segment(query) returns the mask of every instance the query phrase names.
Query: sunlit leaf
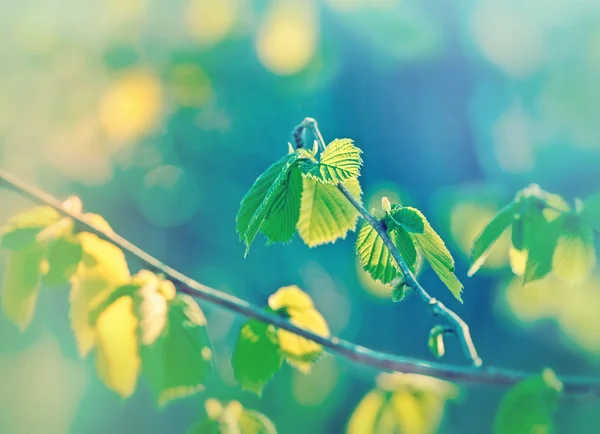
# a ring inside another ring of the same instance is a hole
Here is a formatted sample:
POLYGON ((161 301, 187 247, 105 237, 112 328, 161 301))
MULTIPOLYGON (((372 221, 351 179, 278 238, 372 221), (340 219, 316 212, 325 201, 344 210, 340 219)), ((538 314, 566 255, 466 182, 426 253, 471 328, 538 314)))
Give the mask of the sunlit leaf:
MULTIPOLYGON (((368 222, 364 222, 358 234, 355 247, 361 263, 365 271, 369 273, 373 279, 381 282, 385 284, 390 283, 402 276, 395 261, 390 252, 377 232, 368 222)), ((392 238, 393 232, 390 236, 392 238)))
POLYGON ((139 321, 139 331, 138 336, 142 345, 149 345, 153 344, 166 328, 168 313, 167 299, 159 290, 162 281, 153 273, 147 270, 142 270, 133 278, 132 283, 137 286, 134 299, 135 303, 135 311, 139 321))
POLYGON ((206 319, 201 309, 191 297, 185 294, 179 294, 168 303, 168 317, 167 322, 160 336, 152 344, 141 348, 143 372, 157 398, 158 405, 162 406, 175 399, 191 395, 204 389, 204 383, 212 369, 212 351, 210 341, 206 329, 206 319))
MULTIPOLYGON (((308 177, 304 177, 300 217, 297 227, 300 236, 307 245, 311 247, 335 241, 340 238, 344 239, 349 231, 355 231, 359 213, 335 185, 325 184, 308 177)), ((356 199, 360 201, 362 192, 358 179, 351 179, 344 182, 345 186, 356 199)))
POLYGON ((581 213, 581 218, 590 224, 596 231, 600 232, 600 192, 592 195, 585 199, 583 203, 583 209, 581 213))
POLYGON ((60 285, 68 283, 70 279, 77 270, 79 264, 83 257, 83 250, 79 238, 71 234, 67 234, 56 239, 50 242, 46 249, 45 259, 47 263, 47 269, 43 276, 43 283, 47 285, 60 285))
POLYGON ((8 256, 8 261, 4 273, 4 277, 2 287, 2 309, 8 318, 23 331, 28 327, 32 319, 38 294, 40 287, 41 264, 44 252, 43 247, 37 244, 33 244, 26 249, 10 252, 8 256))
POLYGON ((250 320, 242 326, 232 357, 232 365, 235 377, 241 388, 255 393, 260 396, 264 386, 282 366, 283 357, 279 349, 277 334, 274 327, 256 320, 250 320))
POLYGON ((318 164, 304 165, 308 169, 304 172, 309 177, 325 183, 334 184, 359 177, 360 171, 362 160, 360 155, 362 151, 354 145, 352 140, 348 139, 336 139, 329 144, 321 154, 318 164))
POLYGON ((284 187, 278 193, 260 229, 260 230, 267 238, 270 243, 279 242, 289 242, 296 230, 296 226, 300 216, 300 208, 303 186, 303 182, 301 172, 299 168, 292 168, 288 174, 288 178, 284 183, 284 187))
MULTIPOLYGON (((275 311, 283 311, 292 324, 327 338, 330 333, 326 321, 316 309, 310 297, 296 286, 281 287, 277 292, 269 297, 269 307, 275 311)), ((285 330, 278 328, 277 333, 279 346, 288 363, 305 373, 309 372, 312 365, 322 353, 321 345, 285 330)))
POLYGON ((60 215, 53 209, 47 206, 39 207, 20 213, 13 217, 4 225, 0 231, 0 235, 2 236, 1 247, 5 249, 18 251, 29 247, 36 242, 37 235, 43 230, 60 220, 60 215))
POLYGON ((206 411, 208 418, 194 425, 188 432, 188 434, 278 434, 272 421, 264 415, 256 411, 246 409, 237 401, 231 401, 225 406, 215 399, 208 399, 205 403, 206 411))
POLYGON ((558 403, 563 387, 561 382, 550 369, 546 369, 542 374, 522 381, 508 391, 502 400, 496 414, 493 425, 493 434, 530 434, 534 433, 547 434, 554 432, 554 425, 552 417, 558 403))
POLYGON ((262 174, 257 179, 253 185, 243 198, 236 218, 237 228, 240 238, 246 245, 246 255, 251 245, 259 230, 275 204, 281 205, 281 199, 285 198, 286 184, 290 179, 289 173, 292 169, 299 158, 299 153, 295 152, 285 156, 271 166, 262 174))
POLYGON ((132 395, 135 389, 140 368, 140 360, 137 333, 138 321, 133 310, 133 299, 129 297, 122 297, 108 307, 98 318, 95 329, 97 342, 96 357, 96 364, 98 375, 105 385, 123 397, 128 397, 132 395))
POLYGON ((395 286, 392 290, 391 295, 393 303, 394 302, 399 302, 403 301, 406 297, 409 288, 406 284, 402 283, 400 283, 395 286))
POLYGON ((541 219, 538 228, 538 232, 533 232, 530 239, 527 243, 527 258, 524 275, 524 283, 528 283, 542 278, 552 270, 553 255, 564 220, 561 218, 548 223, 545 219, 541 219))
POLYGON ((84 232, 77 235, 83 250, 83 259, 77 271, 71 278, 72 286, 70 294, 70 314, 71 326, 74 332, 79 352, 82 356, 88 353, 95 343, 95 329, 90 325, 89 318, 90 313, 96 308, 119 286, 129 283, 131 278, 124 254, 120 249, 108 242, 101 239, 95 235, 84 232))
POLYGON ((425 219, 424 223, 425 225, 423 233, 412 233, 411 236, 421 248, 424 256, 434 271, 455 297, 458 300, 462 303, 462 299, 461 294, 463 286, 454 274, 454 261, 450 253, 441 238, 433 229, 425 219))
POLYGON ((573 215, 566 218, 557 240, 552 261, 552 268, 555 274, 560 278, 570 283, 579 283, 586 279, 596 265, 596 254, 594 244, 594 235, 592 230, 588 225, 581 221, 578 216, 573 215))
POLYGON ((444 338, 443 336, 447 329, 445 326, 439 325, 435 325, 431 330, 429 334, 428 341, 428 346, 433 355, 437 358, 440 358, 444 356, 445 352, 444 338))
POLYGON ((400 226, 408 232, 415 233, 423 233, 425 229, 425 219, 422 213, 418 210, 412 207, 405 207, 397 205, 393 205, 390 216, 394 223, 400 226))
POLYGON ((467 275, 472 276, 482 266, 490 252, 492 247, 505 230, 509 227, 514 220, 522 204, 516 202, 512 202, 499 211, 499 212, 484 229, 474 242, 471 252, 471 266, 467 275))

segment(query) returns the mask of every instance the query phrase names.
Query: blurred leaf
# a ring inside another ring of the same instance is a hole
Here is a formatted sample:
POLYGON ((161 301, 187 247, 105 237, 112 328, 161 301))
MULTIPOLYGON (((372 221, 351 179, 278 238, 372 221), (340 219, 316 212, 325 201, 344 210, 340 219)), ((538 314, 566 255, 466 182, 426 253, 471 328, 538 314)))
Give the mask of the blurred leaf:
POLYGON ((26 249, 10 252, 4 274, 4 278, 2 288, 2 308, 7 317, 23 331, 28 327, 31 321, 40 287, 40 282, 41 264, 44 252, 43 247, 37 244, 33 244, 26 249))
POLYGON ((288 172, 288 179, 283 183, 284 187, 277 194, 260 230, 268 239, 269 243, 280 242, 289 242, 296 230, 296 226, 300 216, 300 206, 303 187, 303 182, 301 172, 299 168, 295 167, 288 172))
POLYGON ((237 231, 240 236, 240 240, 246 244, 246 255, 257 233, 279 198, 279 204, 282 205, 281 200, 285 196, 290 178, 289 173, 299 159, 299 153, 295 152, 285 156, 271 166, 262 174, 258 178, 242 200, 241 205, 236 218, 237 226, 237 231))
POLYGON ((71 278, 72 286, 70 294, 70 314, 71 326, 74 332, 79 352, 82 356, 86 355, 95 343, 95 331, 89 322, 89 315, 96 308, 118 287, 129 282, 131 278, 124 254, 120 249, 108 242, 101 239, 93 234, 84 232, 77 234, 83 250, 83 259, 77 271, 71 278))
MULTIPOLYGON (((297 286, 287 286, 280 289, 269 297, 269 307, 275 311, 284 312, 292 324, 321 336, 328 337, 330 333, 326 321, 314 306, 312 299, 297 286)), ((312 365, 322 353, 322 346, 314 342, 282 329, 277 329, 277 335, 280 349, 289 364, 295 367, 304 373, 308 373, 312 365)))
POLYGON ((251 319, 242 326, 238 338, 232 357, 232 366, 234 371, 234 375, 241 388, 255 393, 260 396, 264 386, 280 368, 283 360, 283 357, 280 351, 276 332, 274 327, 259 321, 251 319))
POLYGON ((399 302, 403 301, 406 297, 409 288, 406 284, 402 283, 400 283, 393 288, 391 293, 392 301, 395 302, 399 302))
POLYGON ((537 228, 537 232, 532 233, 531 237, 526 246, 528 251, 526 265, 524 275, 524 282, 525 284, 542 278, 549 273, 552 269, 553 256, 557 242, 558 237, 561 231, 563 219, 561 218, 549 223, 542 218, 537 228))
POLYGON ((500 211, 484 229, 474 242, 471 252, 471 266, 467 275, 472 276, 482 266, 490 252, 492 247, 501 235, 515 219, 516 215, 519 211, 521 204, 516 202, 512 202, 500 210, 500 211))
POLYGON ((203 390, 205 380, 212 370, 212 351, 209 337, 206 330, 206 319, 201 309, 191 297, 185 294, 179 294, 168 303, 168 316, 167 323, 158 339, 148 346, 141 346, 143 372, 156 396, 158 401, 158 405, 162 406, 175 399, 191 395, 203 390))
MULTIPOLYGON (((298 229, 300 236, 307 245, 311 247, 327 243, 334 242, 339 238, 345 238, 349 230, 355 230, 359 213, 335 185, 324 184, 308 177, 304 177, 303 182, 304 186, 302 198, 300 217, 298 224, 298 229)), ((362 192, 358 179, 351 179, 344 182, 346 187, 356 199, 360 201, 362 192)))
POLYGON ((133 299, 129 297, 121 297, 107 308, 104 312, 99 315, 95 330, 97 342, 96 357, 96 364, 98 375, 105 385, 125 398, 132 395, 135 389, 140 368, 140 360, 137 335, 138 320, 133 311, 133 299))
POLYGON ((237 401, 231 401, 224 408, 220 402, 214 399, 208 399, 205 403, 206 410, 208 418, 194 425, 188 432, 188 434, 277 434, 276 428, 270 419, 258 412, 246 409, 237 401))
POLYGON ((600 192, 599 192, 586 198, 583 203, 583 209, 581 213, 581 217, 591 225, 596 231, 600 232, 600 192))
POLYGON ((410 235, 418 244, 421 248, 426 259, 440 279, 445 284, 455 297, 458 300, 462 303, 462 299, 461 294, 463 286, 454 274, 454 261, 450 253, 446 247, 443 241, 426 220, 424 220, 425 227, 423 234, 415 233, 410 235))
POLYGON ((18 214, 10 219, 2 228, 0 232, 2 236, 1 247, 5 249, 16 251, 26 249, 36 242, 37 235, 43 230, 60 220, 60 216, 53 208, 46 206, 42 206, 18 214))
POLYGON ((429 348, 432 353, 436 358, 440 358, 444 356, 445 352, 445 348, 443 335, 446 331, 446 327, 441 325, 435 325, 431 330, 429 334, 428 343, 429 348))
POLYGON ((79 238, 71 234, 67 234, 50 242, 46 249, 46 253, 45 257, 48 267, 42 278, 43 283, 47 285, 62 285, 68 283, 70 279, 77 270, 79 264, 83 257, 83 250, 79 238))
POLYGON ((153 273, 147 270, 141 270, 131 281, 137 288, 134 299, 135 312, 139 320, 139 337, 141 345, 152 345, 163 332, 167 324, 168 310, 167 299, 159 290, 161 282, 159 278, 153 273))
POLYGON ((556 408, 563 388, 562 384, 553 371, 546 368, 542 374, 525 380, 517 384, 507 392, 501 402, 495 417, 493 427, 494 434, 525 434, 540 433, 549 434, 555 431, 552 416, 556 408))
POLYGON ((351 179, 355 179, 359 176, 362 160, 360 155, 362 151, 354 145, 352 139, 336 139, 330 143, 320 155, 320 159, 318 164, 304 165, 303 168, 306 168, 305 174, 312 179, 331 184, 336 184, 351 179))
POLYGON ((583 281, 588 277, 595 266, 596 262, 596 254, 594 244, 594 237, 593 230, 586 224, 580 220, 579 216, 573 215, 569 215, 565 220, 558 237, 552 260, 552 269, 557 276, 567 282, 572 283, 579 283, 583 281))
POLYGON ((415 233, 423 233, 425 229, 425 223, 424 225, 425 218, 421 212, 415 208, 411 207, 406 207, 397 205, 393 205, 390 216, 395 224, 400 226, 408 232, 415 233))

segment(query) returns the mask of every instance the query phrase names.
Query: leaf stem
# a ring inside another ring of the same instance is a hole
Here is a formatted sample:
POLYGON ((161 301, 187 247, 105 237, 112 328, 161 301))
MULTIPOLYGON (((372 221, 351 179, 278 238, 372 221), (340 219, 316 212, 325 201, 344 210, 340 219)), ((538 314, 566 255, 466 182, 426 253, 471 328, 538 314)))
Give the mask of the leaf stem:
MULTIPOLYGON (((235 313, 262 321, 293 333, 321 345, 330 352, 353 361, 361 365, 384 371, 411 373, 431 376, 450 381, 482 385, 509 387, 537 373, 532 373, 491 367, 479 368, 456 366, 387 354, 347 342, 336 337, 326 337, 318 335, 299 327, 280 317, 252 305, 246 301, 219 290, 208 287, 186 276, 158 260, 113 231, 105 232, 92 225, 82 215, 63 208, 62 203, 54 197, 0 169, 0 184, 38 204, 49 206, 62 215, 73 219, 78 228, 94 234, 118 247, 149 269, 163 275, 174 283, 177 290, 235 313)), ((563 383, 565 394, 578 399, 585 399, 591 397, 600 397, 600 378, 565 376, 560 378, 563 383)))

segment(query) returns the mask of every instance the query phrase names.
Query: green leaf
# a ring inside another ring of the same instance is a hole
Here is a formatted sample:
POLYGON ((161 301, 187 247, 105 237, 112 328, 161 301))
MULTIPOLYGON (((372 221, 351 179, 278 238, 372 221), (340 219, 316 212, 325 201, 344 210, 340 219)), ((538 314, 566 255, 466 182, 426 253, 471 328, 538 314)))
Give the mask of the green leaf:
POLYGON ((399 302, 403 301, 406 297, 409 288, 406 284, 402 283, 399 283, 393 288, 391 293, 392 301, 395 302, 399 302))
POLYGON ((237 401, 231 401, 225 407, 218 401, 212 398, 205 401, 205 405, 208 418, 194 425, 188 432, 188 434, 278 434, 274 425, 265 415, 258 412, 246 409, 237 401))
POLYGON ((425 226, 423 234, 415 233, 411 234, 411 236, 421 248, 426 259, 434 271, 455 297, 458 300, 462 303, 462 299, 461 294, 463 286, 454 274, 454 261, 450 253, 441 238, 433 229, 429 223, 425 220, 425 226))
MULTIPOLYGON (((298 151, 285 156, 271 166, 262 174, 258 178, 242 200, 241 205, 236 218, 237 228, 240 238, 246 244, 246 255, 259 230, 272 209, 275 203, 281 204, 281 200, 277 201, 286 190, 287 184, 290 180, 289 173, 297 162, 300 157, 298 151)), ((273 230, 274 223, 271 221, 271 230, 273 230)))
POLYGON ((487 258, 494 244, 505 230, 514 222, 515 218, 519 211, 521 204, 516 202, 512 202, 499 211, 499 212, 484 229, 474 242, 471 252, 471 266, 468 272, 468 276, 472 276, 483 264, 487 258))
MULTIPOLYGON (((268 303, 271 310, 283 313, 292 324, 321 336, 327 337, 331 334, 324 318, 316 309, 310 296, 294 285, 281 288, 269 297, 268 303)), ((289 364, 304 373, 308 373, 312 365, 322 353, 321 345, 283 329, 277 329, 277 337, 280 350, 289 364)))
POLYGON ((549 223, 544 217, 538 219, 537 231, 535 233, 532 227, 532 232, 525 246, 527 250, 527 258, 524 275, 524 284, 538 280, 547 275, 552 269, 553 256, 564 221, 563 216, 549 223))
POLYGON ((282 366, 283 357, 280 351, 275 328, 262 322, 255 320, 249 320, 241 328, 235 348, 232 357, 232 365, 235 378, 241 388, 255 393, 260 396, 264 386, 282 366))
POLYGON ((4 279, 2 287, 2 308, 8 319, 9 319, 23 331, 28 327, 32 319, 40 286, 41 263, 43 258, 43 247, 38 244, 33 244, 26 249, 10 252, 4 274, 4 279))
POLYGON ((431 330, 429 334, 428 341, 428 346, 433 355, 437 358, 443 357, 445 353, 445 348, 443 336, 446 331, 446 327, 441 325, 435 325, 431 330))
POLYGON ((209 337, 206 330, 206 319, 201 309, 191 297, 185 294, 177 294, 174 299, 168 302, 168 312, 167 323, 159 337, 150 346, 141 346, 142 364, 143 372, 157 398, 158 406, 163 406, 172 400, 194 394, 204 389, 203 385, 212 368, 212 351, 209 337))
POLYGON ((583 202, 583 209, 581 213, 581 217, 596 231, 600 232, 600 192, 599 192, 586 198, 583 202))
POLYGON ((402 276, 389 250, 385 245, 382 239, 376 231, 366 220, 359 231, 356 242, 356 250, 364 270, 370 274, 373 279, 381 282, 387 284, 402 276))
POLYGON ((239 426, 241 434, 278 434, 275 426, 271 420, 261 413, 251 410, 247 410, 245 409, 239 418, 239 426))
MULTIPOLYGON (((355 231, 359 213, 335 185, 325 184, 304 176, 300 218, 297 225, 300 236, 307 245, 311 247, 327 243, 334 242, 339 238, 345 238, 349 230, 355 231)), ((351 179, 343 183, 356 199, 360 201, 362 191, 358 180, 351 179)))
POLYGON ((288 178, 283 182, 284 187, 280 189, 260 229, 260 230, 268 239, 269 243, 280 242, 289 242, 296 230, 296 226, 298 222, 300 214, 300 206, 303 186, 303 182, 300 168, 295 167, 288 172, 288 178))
POLYGON ((562 384, 551 369, 547 369, 541 374, 524 380, 516 385, 507 392, 501 402, 494 419, 493 434, 521 434, 542 433, 549 434, 554 432, 553 414, 557 406, 563 388, 562 384))
POLYGON ((359 176, 362 160, 360 155, 362 151, 354 145, 352 140, 348 139, 336 139, 329 144, 320 156, 320 160, 318 164, 303 165, 306 175, 321 182, 332 184, 336 184, 351 179, 355 179, 359 176))
POLYGON ((60 215, 53 209, 47 206, 43 206, 29 210, 12 217, 0 231, 2 237, 1 246, 2 248, 15 251, 22 250, 29 247, 35 243, 37 235, 43 230, 60 220, 60 215))
POLYGON ((423 233, 425 229, 425 219, 422 213, 414 207, 405 207, 397 205, 393 205, 390 215, 394 223, 401 226, 405 230, 412 233, 423 233))
POLYGON ((62 285, 68 283, 70 278, 75 274, 77 268, 83 257, 83 250, 78 237, 69 234, 61 237, 54 240, 50 241, 46 249, 46 254, 45 258, 47 262, 48 267, 42 278, 43 283, 47 285, 62 285))
POLYGON ((596 264, 596 254, 594 244, 594 235, 592 229, 576 215, 569 215, 565 220, 557 239, 556 246, 552 260, 552 269, 557 276, 567 282, 572 283, 579 283, 583 281, 590 275, 596 264))

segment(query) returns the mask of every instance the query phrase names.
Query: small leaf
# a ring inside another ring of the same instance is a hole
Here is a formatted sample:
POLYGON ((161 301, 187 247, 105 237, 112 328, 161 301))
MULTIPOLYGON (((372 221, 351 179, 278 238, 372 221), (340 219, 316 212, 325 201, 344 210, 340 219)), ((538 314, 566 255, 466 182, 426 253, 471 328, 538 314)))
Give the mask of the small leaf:
POLYGON ((547 369, 541 374, 522 381, 510 389, 503 398, 494 419, 493 434, 516 434, 549 433, 554 432, 554 424, 552 418, 563 388, 562 384, 551 369, 547 369))
POLYGON ((41 263, 43 258, 43 247, 37 244, 33 244, 26 249, 10 252, 4 274, 4 279, 2 287, 2 308, 7 317, 23 331, 28 327, 32 319, 40 286, 41 263))
POLYGON ((140 360, 137 335, 138 320, 133 311, 133 301, 131 297, 122 297, 107 308, 98 318, 95 329, 97 342, 96 357, 96 365, 99 377, 106 386, 125 398, 131 396, 135 389, 140 368, 140 360))
POLYGON ((68 234, 49 242, 46 251, 45 257, 48 267, 42 278, 44 284, 49 285, 62 285, 68 283, 70 279, 77 270, 79 264, 83 257, 83 252, 81 244, 78 237, 68 234))
POLYGON ((53 209, 47 206, 42 206, 19 214, 11 218, 0 231, 2 236, 1 247, 5 249, 16 251, 26 249, 35 243, 37 235, 43 230, 60 220, 60 215, 53 209))
POLYGON ((414 207, 403 207, 395 204, 392 208, 391 216, 394 222, 405 230, 412 233, 423 233, 425 229, 425 219, 422 213, 414 207))
POLYGON ((368 222, 364 222, 358 234, 356 242, 356 250, 364 270, 370 274, 373 279, 381 282, 387 284, 402 276, 393 257, 381 238, 376 231, 368 222))
POLYGON ((514 222, 515 218, 519 211, 521 204, 516 202, 512 202, 499 211, 499 212, 484 229, 474 242, 471 252, 471 266, 468 272, 468 276, 472 276, 483 264, 487 258, 494 244, 505 230, 514 222))
POLYGON ((600 233, 600 192, 599 192, 586 198, 583 202, 583 209, 581 213, 581 217, 595 230, 600 233))
POLYGON ((185 294, 179 294, 168 303, 168 317, 167 322, 160 336, 149 346, 141 346, 143 372, 157 398, 158 406, 163 406, 172 400, 194 394, 204 389, 204 383, 212 369, 212 353, 210 341, 206 329, 206 319, 201 309, 191 297, 185 294))
POLYGON ((255 393, 260 396, 264 386, 282 366, 283 357, 280 351, 275 328, 271 326, 256 320, 249 320, 241 328, 232 358, 232 366, 234 371, 234 375, 241 388, 255 393))
POLYGON ((564 220, 562 217, 552 222, 548 222, 544 219, 540 220, 537 233, 532 233, 531 238, 526 245, 528 250, 524 276, 524 284, 538 280, 544 277, 552 270, 553 256, 557 242, 564 220))
POLYGON ((360 155, 362 151, 354 145, 352 140, 348 139, 336 139, 329 144, 321 154, 319 164, 305 165, 305 174, 309 177, 324 183, 335 184, 351 179, 355 179, 359 176, 362 160, 360 155))
POLYGON ((72 287, 70 294, 70 314, 71 326, 74 332, 79 352, 83 356, 87 354, 94 345, 96 333, 89 320, 90 313, 102 303, 117 288, 130 282, 131 278, 123 252, 118 248, 110 243, 101 239, 93 234, 84 232, 77 235, 83 249, 83 259, 78 270, 71 279, 72 287))
POLYGON ((167 324, 168 310, 167 298, 159 291, 161 280, 153 273, 147 270, 142 270, 133 278, 132 282, 138 286, 134 299, 136 316, 139 318, 139 332, 138 334, 141 344, 147 346, 153 344, 156 340, 163 332, 167 324))
MULTIPOLYGON (((277 292, 269 297, 269 307, 275 311, 284 311, 290 322, 299 327, 325 337, 329 336, 330 332, 326 321, 316 309, 310 297, 296 286, 281 287, 277 292)), ((283 329, 278 329, 277 334, 279 346, 288 363, 304 373, 308 373, 312 365, 322 353, 322 346, 314 342, 283 329)))
POLYGON ((188 434, 278 434, 274 425, 265 415, 258 412, 246 409, 237 401, 231 401, 224 408, 220 402, 214 399, 208 399, 205 404, 207 414, 208 418, 194 425, 188 432, 188 434))
POLYGON ((393 288, 391 293, 392 301, 395 302, 399 302, 403 301, 406 297, 409 288, 406 284, 402 283, 399 283, 393 288))
POLYGON ((296 226, 298 222, 300 214, 300 206, 303 186, 303 182, 301 172, 299 168, 292 168, 288 174, 288 178, 284 183, 284 187, 281 188, 270 209, 260 230, 268 239, 269 243, 282 242, 289 242, 296 230, 296 226))
MULTIPOLYGON (((304 177, 300 216, 297 227, 301 238, 310 247, 332 242, 340 238, 344 239, 349 231, 355 231, 359 213, 335 185, 324 184, 308 177, 304 177)), ((343 183, 356 199, 360 201, 362 191, 358 180, 352 179, 343 183)))
POLYGON ((573 215, 566 218, 559 234, 552 260, 552 269, 557 276, 567 282, 572 283, 580 283, 586 279, 594 268, 596 263, 596 254, 594 244, 594 235, 592 229, 580 220, 578 216, 573 215))
POLYGON ((429 263, 434 271, 455 297, 458 301, 462 302, 461 294, 463 286, 454 274, 454 261, 450 253, 446 247, 443 241, 433 229, 429 223, 425 220, 424 232, 422 234, 416 233, 410 235, 418 244, 421 248, 426 259, 429 263))
POLYGON ((443 336, 446 331, 446 327, 439 325, 435 325, 431 330, 429 334, 428 342, 428 346, 433 355, 437 358, 443 357, 445 353, 445 349, 444 340, 443 336))
POLYGON ((288 154, 272 165, 262 174, 258 178, 242 200, 241 205, 236 218, 237 228, 240 238, 246 245, 246 255, 253 241, 275 203, 282 203, 275 200, 285 193, 286 182, 289 181, 289 173, 292 169, 300 157, 300 153, 296 152, 292 154, 288 154))

